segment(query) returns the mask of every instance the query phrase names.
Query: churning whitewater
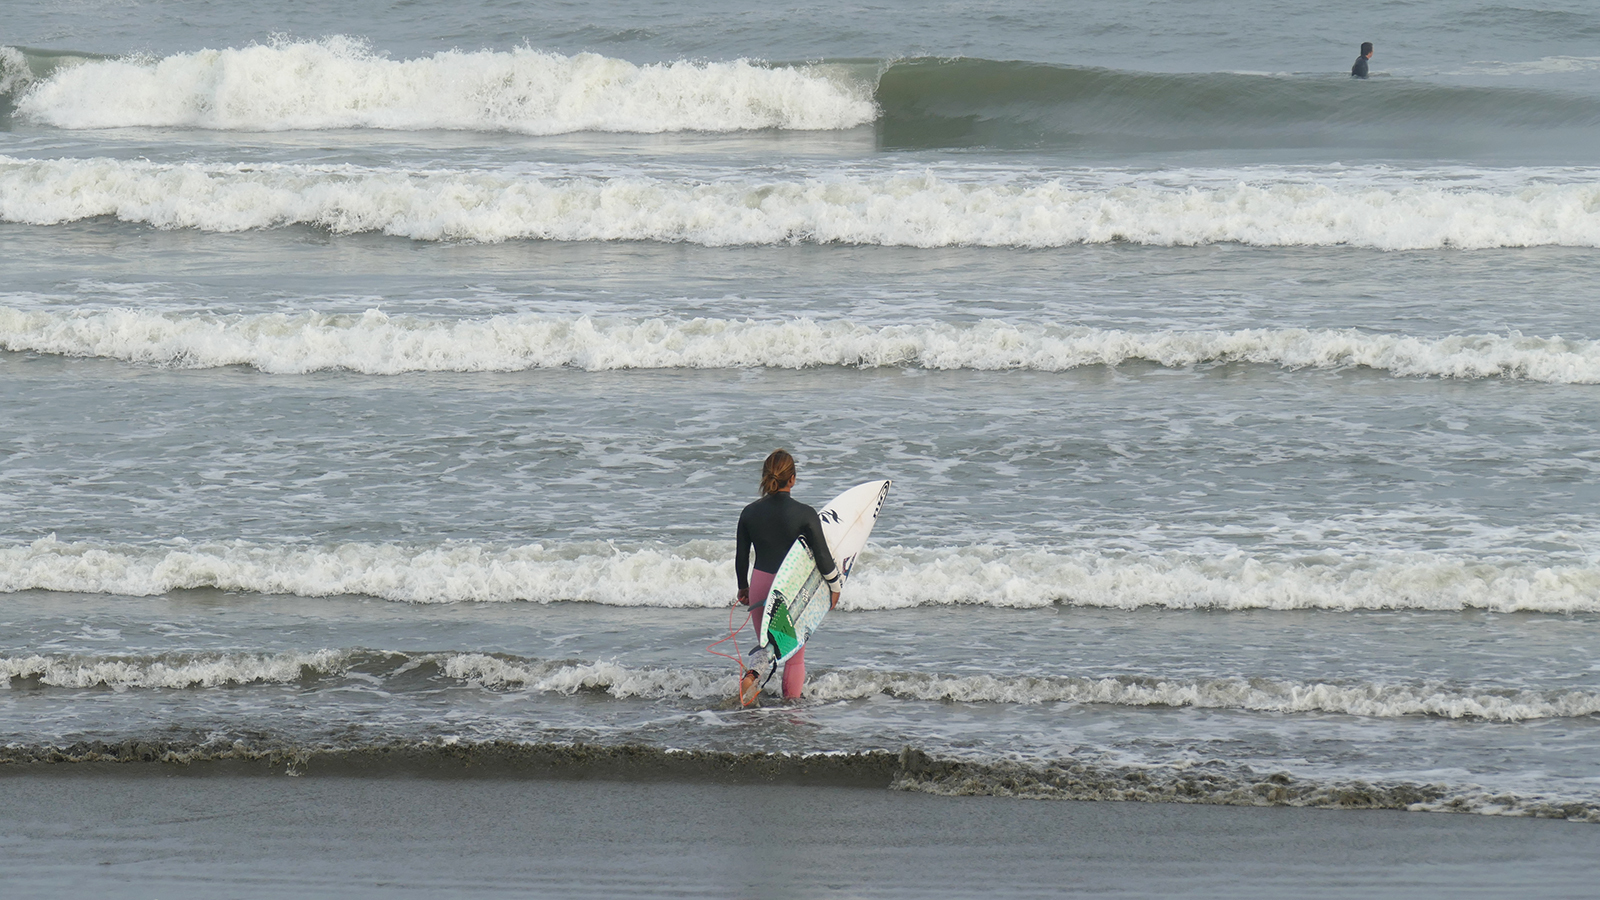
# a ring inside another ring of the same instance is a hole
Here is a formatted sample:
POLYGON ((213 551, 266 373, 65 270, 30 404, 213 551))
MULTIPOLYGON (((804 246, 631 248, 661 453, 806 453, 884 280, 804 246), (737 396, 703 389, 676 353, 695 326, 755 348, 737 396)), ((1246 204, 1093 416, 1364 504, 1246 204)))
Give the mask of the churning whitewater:
POLYGON ((225 232, 303 225, 341 234, 372 232, 425 241, 660 241, 722 246, 800 243, 833 243, 930 248, 957 246, 1039 248, 1117 242, 1164 246, 1193 246, 1224 242, 1264 246, 1350 246, 1385 250, 1466 249, 1549 246, 1600 247, 1600 171, 1571 172, 1567 183, 1549 183, 1541 171, 1507 181, 1490 173, 1453 173, 1449 183, 1393 184, 1393 174, 1376 170, 1365 180, 1342 168, 1319 180, 1314 173, 1236 170, 1190 172, 1155 180, 1132 173, 1045 174, 896 167, 881 173, 847 170, 781 180, 726 171, 691 180, 644 174, 518 174, 497 170, 412 170, 343 165, 162 163, 108 158, 37 160, 0 156, 0 221, 49 226, 101 217, 165 228, 225 232))
MULTIPOLYGON (((874 546, 840 607, 859 611, 940 606, 1044 608, 1060 605, 1124 609, 1400 609, 1567 613, 1600 613, 1600 566, 1495 563, 1457 554, 1394 550, 1374 553, 1325 554, 1313 563, 1235 552, 1211 556, 1180 552, 1107 554, 1093 549, 1059 550, 981 546, 930 548, 874 546)), ((49 536, 22 547, 0 548, 0 591, 44 590, 146 597, 195 588, 308 597, 370 596, 404 603, 567 602, 673 609, 719 609, 727 607, 729 548, 715 541, 628 549, 610 542, 517 546, 456 542, 429 546, 360 543, 290 546, 237 541, 148 547, 59 541, 49 536)))
POLYGON ((199 51, 160 58, 86 60, 56 68, 46 78, 25 80, 14 55, 7 66, 18 113, 29 119, 58 128, 174 127, 256 131, 351 128, 480 130, 542 135, 584 131, 645 133, 689 130, 719 132, 772 128, 807 130, 849 128, 873 120, 871 97, 844 79, 814 70, 760 66, 747 61, 637 65, 592 53, 565 56, 521 48, 508 52, 440 52, 427 59, 391 60, 346 37, 321 41, 199 51))
POLYGON ((360 38, 333 36, 313 41, 288 40, 176 53, 112 56, 0 46, 0 94, 25 121, 66 129, 158 127, 257 132, 330 129, 459 130, 514 134, 720 132, 761 130, 838 131, 874 124, 887 144, 896 147, 989 145, 1012 149, 1092 143, 1248 146, 1338 144, 1340 129, 1359 128, 1395 138, 1446 140, 1466 133, 1482 141, 1505 129, 1580 130, 1600 125, 1600 101, 1564 90, 1530 90, 1526 84, 1450 84, 1465 75, 1523 76, 1586 73, 1600 65, 1593 57, 1555 56, 1523 63, 1484 63, 1474 70, 1444 67, 1430 74, 1446 83, 1399 79, 1379 92, 1352 92, 1342 83, 1297 72, 1154 72, 1020 60, 950 57, 820 58, 801 63, 674 58, 642 65, 598 52, 554 53, 525 45, 505 50, 447 50, 406 58, 380 52, 360 38))
POLYGON ((410 372, 508 372, 565 367, 585 370, 852 367, 913 367, 934 370, 1024 370, 1050 372, 1144 361, 1170 367, 1248 363, 1280 366, 1286 369, 1364 367, 1403 377, 1514 378, 1557 384, 1600 383, 1600 345, 1593 341, 1517 335, 1464 335, 1433 339, 1342 329, 1270 329, 1138 332, 1052 325, 1018 326, 1003 322, 882 326, 805 318, 784 322, 697 318, 603 319, 522 314, 463 320, 386 314, 376 309, 360 314, 177 315, 126 309, 61 311, 0 306, 0 349, 109 359, 182 368, 246 365, 271 374, 301 374, 335 369, 384 376, 410 372))
MULTIPOLYGON (((1389 684, 1302 683, 1254 677, 1195 681, 1150 676, 1080 677, 961 675, 842 669, 818 676, 812 699, 835 702, 885 696, 901 700, 1007 704, 1086 703, 1138 707, 1229 709, 1282 713, 1324 712, 1377 717, 1416 716, 1508 722, 1593 715, 1600 711, 1600 692, 1507 690, 1494 686, 1469 687, 1443 683, 1389 684)), ((389 691, 403 691, 426 675, 487 689, 561 693, 598 692, 620 699, 716 700, 736 690, 737 675, 685 668, 633 668, 608 659, 586 662, 455 653, 419 653, 354 649, 272 654, 199 653, 141 657, 46 656, 0 657, 0 677, 28 680, 47 687, 69 689, 105 687, 115 690, 209 688, 232 685, 298 684, 321 679, 384 680, 389 691)))
POLYGON ((458 3, 233 4, 169 2, 41 4, 8 21, 0 56, 0 583, 0 771, 20 773, 210 765, 292 771, 543 773, 600 759, 613 778, 839 773, 856 783, 938 794, 1459 811, 1600 821, 1600 305, 1599 12, 1572 0, 1526 9, 1462 0, 1385 7, 1381 27, 1349 10, 1157 0, 1136 9, 1070 0, 987 10, 898 3, 865 13, 828 7, 458 3), (775 447, 799 459, 794 497, 810 505, 871 478, 896 484, 839 604, 808 648, 802 698, 743 710, 734 695, 752 633, 736 593, 734 527, 775 447), (1367 79, 1349 75, 1361 41, 1377 43, 1367 79))

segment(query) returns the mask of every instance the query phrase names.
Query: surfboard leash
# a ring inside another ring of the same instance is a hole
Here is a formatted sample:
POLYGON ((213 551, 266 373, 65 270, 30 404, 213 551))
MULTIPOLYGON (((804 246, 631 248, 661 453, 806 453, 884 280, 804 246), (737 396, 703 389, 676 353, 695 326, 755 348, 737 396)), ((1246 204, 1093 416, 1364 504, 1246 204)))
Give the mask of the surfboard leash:
MULTIPOLYGON (((736 636, 743 630, 745 622, 735 622, 735 618, 741 607, 736 604, 729 608, 728 634, 723 638, 707 646, 707 652, 731 661, 736 667, 737 677, 742 686, 743 678, 748 668, 744 661, 742 652, 736 636), (714 648, 732 642, 733 656, 714 648)), ((745 706, 741 690, 741 706, 745 706)), ((747 615, 749 607, 744 606, 744 610, 747 615)))
MULTIPOLYGON (((741 688, 739 699, 742 707, 749 705, 744 700, 744 677, 747 672, 755 671, 745 659, 745 655, 739 646, 737 636, 743 629, 745 622, 741 621, 735 624, 735 617, 741 609, 737 604, 729 608, 728 635, 704 648, 707 652, 731 661, 735 664, 741 688), (733 655, 716 650, 719 645, 732 642, 733 655)), ((777 670, 775 659, 763 678, 757 673, 760 678, 760 688, 764 688, 777 670)), ((748 614, 749 607, 745 606, 744 611, 748 614)))

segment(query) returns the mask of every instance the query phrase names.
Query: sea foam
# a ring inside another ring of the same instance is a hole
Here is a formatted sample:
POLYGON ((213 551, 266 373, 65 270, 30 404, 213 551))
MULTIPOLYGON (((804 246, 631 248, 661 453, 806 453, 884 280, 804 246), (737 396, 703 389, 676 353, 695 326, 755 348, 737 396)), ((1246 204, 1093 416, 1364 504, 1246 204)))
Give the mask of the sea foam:
POLYGON ((916 367, 933 370, 1025 370, 1053 372, 1142 361, 1173 367, 1243 362, 1294 368, 1365 367, 1397 375, 1466 378, 1510 377, 1550 383, 1600 383, 1600 345, 1593 341, 1517 335, 1463 335, 1433 338, 1333 329, 1162 330, 1145 332, 1066 326, 1022 326, 995 321, 884 326, 805 319, 773 322, 701 318, 640 320, 518 314, 471 320, 390 316, 374 309, 359 315, 297 314, 216 315, 159 313, 127 309, 67 310, 0 308, 0 349, 120 360, 186 368, 246 365, 274 375, 343 370, 378 375, 425 371, 474 372, 569 367, 593 371, 644 368, 916 367))
MULTIPOLYGON (((860 668, 818 670, 806 685, 809 700, 823 702, 887 696, 898 700, 1006 704, 1070 703, 1139 707, 1199 708, 1281 713, 1331 713, 1370 717, 1424 716, 1509 722, 1548 718, 1579 717, 1600 713, 1600 694, 1579 689, 1535 690, 1441 682, 1369 682, 1313 681, 1243 676, 1206 678, 1129 675, 1074 676, 962 675, 860 668)), ((65 688, 188 689, 251 684, 293 684, 311 679, 343 677, 359 667, 363 680, 376 679, 394 691, 406 690, 389 679, 414 677, 420 672, 491 689, 573 694, 603 693, 619 699, 706 700, 733 696, 738 674, 718 665, 698 667, 629 665, 617 660, 548 660, 471 652, 409 653, 393 651, 323 649, 303 652, 255 653, 172 653, 141 657, 38 654, 0 657, 0 681, 31 678, 42 685, 65 688)))
POLYGON ((1561 246, 1600 247, 1600 183, 1530 184, 1520 187, 1355 184, 1273 180, 1217 185, 1108 185, 1070 177, 1001 179, 935 171, 851 172, 778 179, 746 175, 685 180, 641 175, 544 177, 495 171, 402 169, 300 164, 181 164, 99 158, 37 160, 0 157, 0 220, 47 226, 106 215, 127 222, 225 233, 298 224, 341 233, 376 232, 419 240, 507 241, 518 240, 687 242, 715 246, 816 242, 919 247, 978 246, 1041 248, 1114 241, 1175 247, 1227 242, 1266 246, 1352 246, 1387 250, 1561 246))
MULTIPOLYGON (((861 611, 948 605, 1035 608, 1057 604, 1124 609, 1478 609, 1558 613, 1600 612, 1600 567, 1494 562, 1440 553, 1324 554, 1313 564, 1231 553, 1223 555, 1113 553, 978 546, 947 548, 871 547, 865 552, 840 608, 861 611)), ((364 595, 410 603, 511 602, 579 602, 659 608, 720 608, 732 603, 732 551, 725 540, 626 548, 607 543, 505 546, 466 542, 425 545, 363 543, 299 546, 235 542, 148 546, 61 542, 52 537, 0 549, 0 592, 38 590, 147 596, 194 588, 306 596, 364 595)))
POLYGON ((178 654, 161 657, 102 657, 36 654, 0 657, 0 679, 36 679, 42 685, 70 688, 107 687, 117 690, 161 688, 194 688, 257 683, 292 683, 310 675, 342 674, 348 667, 349 651, 320 650, 304 653, 210 653, 178 654))
POLYGON ((34 83, 34 77, 25 54, 17 48, 0 45, 0 98, 6 98, 19 92, 34 83))
MULTIPOLYGON (((1415 683, 1313 682, 1254 677, 1202 679, 1120 675, 1096 677, 953 675, 851 668, 821 671, 807 682, 807 699, 823 702, 887 695, 900 700, 1013 704, 1064 703, 1148 707, 1187 707, 1283 713, 1333 713, 1372 717, 1427 716, 1505 721, 1586 716, 1600 712, 1600 695, 1582 690, 1540 691, 1454 685, 1438 682, 1415 683)), ((475 654, 460 654, 441 659, 441 668, 451 677, 489 686, 559 692, 602 691, 618 698, 699 699, 730 696, 737 685, 733 674, 669 667, 631 667, 615 661, 551 664, 475 654)))
POLYGON ((94 60, 57 70, 20 93, 17 112, 36 122, 62 128, 175 127, 255 131, 349 128, 478 130, 541 134, 587 131, 615 132, 728 131, 756 129, 845 129, 871 121, 876 115, 869 84, 857 84, 821 69, 768 67, 745 60, 726 62, 674 62, 642 66, 592 53, 567 56, 524 48, 509 51, 445 52, 410 60, 391 60, 348 38, 336 37, 314 42, 290 42, 176 54, 167 57, 94 60))

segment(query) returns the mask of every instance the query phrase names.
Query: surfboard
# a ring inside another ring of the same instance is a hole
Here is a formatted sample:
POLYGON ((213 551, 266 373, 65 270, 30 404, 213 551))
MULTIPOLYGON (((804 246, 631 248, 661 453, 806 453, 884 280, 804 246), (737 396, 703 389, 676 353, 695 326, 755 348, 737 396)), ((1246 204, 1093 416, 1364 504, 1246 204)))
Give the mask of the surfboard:
MULTIPOLYGON (((801 539, 791 547, 775 576, 768 598, 760 639, 761 647, 771 646, 780 663, 788 659, 804 645, 830 609, 830 596, 810 550, 801 539)), ((878 518, 891 484, 890 480, 875 480, 858 485, 839 495, 818 513, 825 540, 841 573, 843 587, 878 518)))

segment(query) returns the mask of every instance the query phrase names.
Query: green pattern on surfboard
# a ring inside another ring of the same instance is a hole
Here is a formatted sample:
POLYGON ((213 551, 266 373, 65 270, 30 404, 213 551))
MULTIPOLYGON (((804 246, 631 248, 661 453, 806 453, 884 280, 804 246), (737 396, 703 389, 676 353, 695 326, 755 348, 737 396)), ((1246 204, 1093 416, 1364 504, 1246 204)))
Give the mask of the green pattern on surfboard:
POLYGON ((768 603, 769 617, 766 627, 766 635, 776 648, 776 656, 780 661, 785 660, 799 648, 802 642, 795 624, 795 617, 803 613, 809 604, 813 602, 823 581, 810 552, 803 540, 798 540, 783 563, 770 591, 768 603))
POLYGON ((767 625, 768 636, 775 647, 777 656, 782 657, 792 652, 798 645, 798 639, 788 615, 787 605, 782 603, 769 603, 770 620, 767 625))

